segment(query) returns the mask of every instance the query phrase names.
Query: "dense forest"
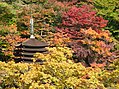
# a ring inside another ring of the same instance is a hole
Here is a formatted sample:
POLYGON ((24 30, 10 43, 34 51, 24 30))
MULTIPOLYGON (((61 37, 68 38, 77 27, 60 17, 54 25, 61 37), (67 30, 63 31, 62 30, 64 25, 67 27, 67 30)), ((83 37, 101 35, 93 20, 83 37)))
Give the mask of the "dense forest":
POLYGON ((0 89, 119 89, 119 0, 0 0, 0 89), (16 63, 14 60, 15 56, 13 55, 14 53, 15 45, 23 42, 30 37, 30 18, 32 17, 34 21, 34 35, 37 40, 42 41, 48 44, 47 50, 49 52, 45 54, 41 53, 36 53, 33 58, 33 63, 26 63, 22 62, 16 63), (43 61, 41 65, 36 59, 40 59, 43 61))

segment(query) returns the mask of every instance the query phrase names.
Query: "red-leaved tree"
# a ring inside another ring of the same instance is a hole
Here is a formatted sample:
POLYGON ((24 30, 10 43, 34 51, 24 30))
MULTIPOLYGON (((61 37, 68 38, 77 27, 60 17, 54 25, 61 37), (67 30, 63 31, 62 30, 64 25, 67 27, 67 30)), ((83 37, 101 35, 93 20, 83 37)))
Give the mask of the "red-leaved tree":
POLYGON ((63 13, 62 16, 62 26, 66 28, 66 32, 68 27, 69 32, 70 31, 79 31, 80 28, 84 28, 87 29, 91 27, 92 29, 97 31, 98 33, 98 31, 106 26, 108 21, 103 19, 102 17, 98 16, 96 16, 96 11, 93 11, 93 8, 91 6, 87 5, 81 5, 83 6, 79 7, 74 6, 68 10, 69 11, 63 13))

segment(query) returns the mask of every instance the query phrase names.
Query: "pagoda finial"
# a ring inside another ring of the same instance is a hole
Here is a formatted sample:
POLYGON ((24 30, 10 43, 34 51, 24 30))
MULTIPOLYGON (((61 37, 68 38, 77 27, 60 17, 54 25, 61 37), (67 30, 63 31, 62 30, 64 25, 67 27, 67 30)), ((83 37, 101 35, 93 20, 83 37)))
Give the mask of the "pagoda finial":
POLYGON ((29 14, 31 14, 30 23, 30 31, 31 35, 30 38, 36 38, 34 36, 34 32, 33 23, 32 10, 30 8, 31 13, 29 14))
POLYGON ((30 21, 30 31, 31 35, 30 38, 35 38, 34 35, 33 22, 33 18, 31 18, 30 21))

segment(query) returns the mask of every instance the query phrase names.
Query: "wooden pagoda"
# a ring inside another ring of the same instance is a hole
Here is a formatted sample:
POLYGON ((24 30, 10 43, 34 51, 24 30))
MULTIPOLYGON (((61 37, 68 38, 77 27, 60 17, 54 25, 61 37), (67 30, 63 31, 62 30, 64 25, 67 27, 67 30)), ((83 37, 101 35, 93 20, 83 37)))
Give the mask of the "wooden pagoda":
MULTIPOLYGON (((33 34, 34 33, 33 26, 33 18, 30 19, 31 30, 31 34, 30 38, 25 41, 21 43, 16 45, 15 47, 14 54, 15 58, 14 58, 16 62, 22 62, 20 61, 29 62, 33 62, 33 60, 32 60, 35 53, 39 52, 42 53, 46 53, 47 51, 45 47, 49 46, 47 45, 49 44, 39 41, 36 39, 35 38, 33 34)), ((37 61, 41 61, 39 60, 41 59, 37 60, 37 61)))

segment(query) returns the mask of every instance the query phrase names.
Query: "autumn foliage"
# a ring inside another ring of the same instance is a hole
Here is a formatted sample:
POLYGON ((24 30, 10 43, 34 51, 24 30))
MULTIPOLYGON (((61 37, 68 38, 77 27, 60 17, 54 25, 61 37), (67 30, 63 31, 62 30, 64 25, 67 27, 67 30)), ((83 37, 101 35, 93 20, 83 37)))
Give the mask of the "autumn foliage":
POLYGON ((114 29, 118 28, 118 5, 116 5, 118 0, 114 0, 110 1, 102 0, 2 0, 0 3, 0 61, 1 59, 0 66, 0 89, 119 89, 119 46, 114 44, 118 44, 119 42, 114 38, 115 37, 118 38, 116 34, 119 32, 114 29), (43 54, 41 53, 37 53, 32 57, 33 62, 29 63, 24 63, 24 61, 17 63, 14 62, 14 57, 13 53, 14 51, 15 45, 24 41, 30 36, 30 19, 32 15, 34 22, 34 35, 39 41, 43 41, 48 43, 49 47, 47 47, 47 52, 43 54), (114 37, 113 37, 111 33, 112 31, 114 37), (41 62, 37 62, 38 59, 41 62), (105 6, 105 4, 109 4, 105 6))
POLYGON ((109 35, 109 32, 107 31, 103 31, 99 33, 97 33, 94 29, 93 31, 90 27, 88 30, 81 29, 79 33, 80 33, 81 36, 80 39, 72 41, 71 44, 72 49, 73 47, 74 53, 78 58, 78 61, 81 61, 82 59, 86 62, 90 64, 91 63, 95 62, 98 63, 102 63, 107 61, 108 60, 104 60, 103 57, 107 57, 112 55, 111 51, 113 48, 113 44, 112 40, 109 35))
POLYGON ((89 67, 90 65, 90 64, 94 62, 98 63, 102 63, 107 61, 102 59, 104 58, 102 57, 107 57, 112 55, 111 51, 113 48, 113 43, 111 38, 110 35, 109 31, 102 31, 101 29, 105 27, 106 26, 108 21, 103 19, 102 17, 98 16, 97 16, 95 11, 93 11, 92 7, 88 5, 82 5, 81 7, 77 7, 75 6, 71 7, 68 11, 63 12, 62 17, 62 22, 60 26, 56 28, 56 29, 58 33, 62 33, 66 35, 68 39, 69 37, 70 39, 69 46, 73 49, 74 53, 74 60, 78 61, 82 61, 86 63, 89 67))
POLYGON ((91 6, 85 5, 80 6, 82 7, 77 7, 75 6, 71 8, 66 12, 63 13, 62 18, 62 25, 68 27, 73 27, 78 28, 75 30, 79 30, 80 28, 84 28, 88 29, 88 28, 92 27, 93 30, 98 30, 105 27, 106 26, 108 21, 103 19, 102 17, 98 16, 96 16, 96 11, 93 11, 91 6))

